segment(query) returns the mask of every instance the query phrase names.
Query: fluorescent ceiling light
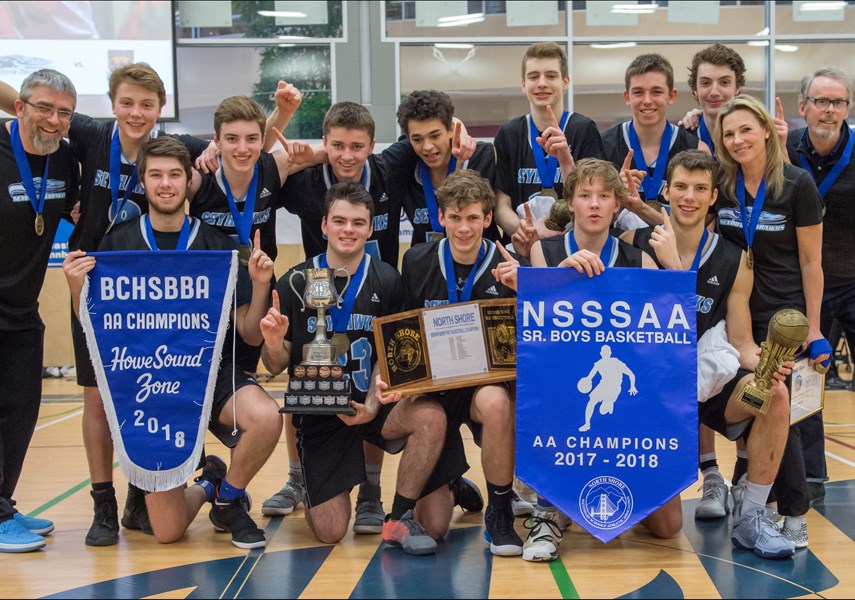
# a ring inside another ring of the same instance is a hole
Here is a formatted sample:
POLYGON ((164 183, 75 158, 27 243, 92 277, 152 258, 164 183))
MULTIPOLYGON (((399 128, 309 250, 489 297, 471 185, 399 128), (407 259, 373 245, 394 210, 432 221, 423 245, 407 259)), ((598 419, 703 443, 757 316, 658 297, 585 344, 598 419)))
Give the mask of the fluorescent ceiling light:
POLYGON ((609 49, 626 48, 638 46, 636 42, 620 42, 618 43, 597 43, 591 44, 591 48, 600 49, 609 49))
POLYGON ((616 4, 612 6, 610 12, 618 14, 652 14, 660 5, 653 3, 651 4, 645 4, 641 5, 637 4, 616 4))
POLYGON ((765 47, 769 45, 769 41, 767 40, 751 40, 753 41, 748 41, 747 44, 751 46, 761 47, 765 47))
POLYGON ((280 35, 282 36, 277 36, 277 39, 288 40, 303 40, 308 39, 304 36, 284 35, 280 35))
POLYGON ((848 2, 843 1, 809 1, 800 5, 799 10, 802 12, 809 12, 830 11, 839 10, 845 8, 848 2))
POLYGON ((260 10, 256 12, 259 16, 266 17, 296 18, 305 18, 307 17, 306 13, 291 11, 278 11, 260 10))
POLYGON ((774 48, 778 51, 789 53, 797 52, 799 50, 799 46, 795 45, 781 44, 776 44, 774 48))
POLYGON ((482 22, 485 20, 484 13, 471 13, 473 14, 459 15, 446 17, 442 17, 438 19, 437 27, 446 27, 465 26, 471 24, 482 22))
POLYGON ((435 43, 434 47, 442 49, 470 49, 474 48, 474 44, 458 43, 435 43))
POLYGON ((296 47, 296 44, 290 43, 287 43, 283 44, 278 44, 278 47, 283 48, 292 47, 296 47))

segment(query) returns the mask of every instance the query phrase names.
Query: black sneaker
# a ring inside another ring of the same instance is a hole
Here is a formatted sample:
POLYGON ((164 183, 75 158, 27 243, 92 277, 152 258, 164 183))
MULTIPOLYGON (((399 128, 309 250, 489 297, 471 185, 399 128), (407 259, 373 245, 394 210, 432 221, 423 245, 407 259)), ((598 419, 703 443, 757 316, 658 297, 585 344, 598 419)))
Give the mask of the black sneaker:
POLYGON ((825 381, 825 390, 845 390, 849 388, 850 382, 845 381, 841 379, 838 375, 834 374, 827 374, 825 381))
POLYGON ((205 461, 201 475, 195 478, 194 481, 198 482, 203 479, 211 483, 214 489, 218 488, 222 480, 226 477, 227 471, 226 465, 222 459, 214 455, 205 456, 205 461))
POLYGON ((153 531, 147 510, 145 499, 145 492, 133 485, 129 484, 128 489, 128 493, 121 520, 122 527, 133 530, 139 530, 143 533, 149 535, 153 535, 153 531))
POLYGON ((460 506, 466 513, 476 513, 483 510, 484 504, 482 495, 477 485, 473 482, 463 477, 459 477, 450 484, 450 488, 452 492, 454 505, 460 506))
POLYGON ((85 538, 85 544, 92 546, 106 546, 115 545, 118 541, 119 528, 117 503, 114 491, 97 493, 93 491, 89 492, 94 500, 94 516, 92 524, 85 538))
POLYGON ((514 529, 514 514, 511 508, 498 508, 491 505, 487 507, 485 515, 485 528, 484 537, 490 544, 490 550, 492 554, 500 556, 517 556, 523 553, 523 542, 514 529))
POLYGON ((266 546, 266 539, 263 531, 258 528, 247 512, 244 499, 224 500, 215 497, 208 517, 218 531, 229 531, 232 536, 232 543, 237 547, 247 549, 258 548, 266 546))

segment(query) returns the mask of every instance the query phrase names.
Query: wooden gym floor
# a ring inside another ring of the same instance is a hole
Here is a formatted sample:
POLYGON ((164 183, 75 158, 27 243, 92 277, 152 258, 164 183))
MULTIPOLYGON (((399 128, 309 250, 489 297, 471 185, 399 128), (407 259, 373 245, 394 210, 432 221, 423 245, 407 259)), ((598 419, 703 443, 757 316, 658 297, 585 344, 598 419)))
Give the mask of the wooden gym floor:
MULTIPOLYGON (((454 514, 452 532, 434 557, 410 557, 393 548, 385 548, 378 535, 349 535, 337 546, 320 545, 310 534, 301 509, 286 517, 268 518, 260 514, 261 501, 280 488, 288 473, 284 441, 249 487, 254 500, 252 515, 266 532, 270 544, 263 550, 244 551, 231 545, 228 535, 215 533, 204 507, 181 542, 163 546, 138 531, 122 530, 118 546, 91 548, 82 542, 93 517, 87 468, 81 437, 82 395, 72 380, 46 379, 40 417, 16 496, 21 512, 53 519, 57 527, 44 550, 25 554, 0 554, 0 596, 26 598, 370 598, 719 598, 855 598, 855 407, 855 392, 839 391, 826 393, 826 451, 830 480, 824 501, 814 505, 808 514, 810 545, 789 561, 767 561, 731 547, 728 520, 697 524, 692 517, 700 483, 683 492, 684 529, 674 540, 655 540, 640 525, 605 546, 575 525, 565 534, 559 560, 549 563, 527 563, 518 558, 492 557, 482 537, 483 515, 454 514)), ((386 508, 391 504, 397 459, 387 455, 382 481, 386 508)), ((734 459, 733 445, 720 438, 717 447, 722 473, 729 477, 734 459)), ((468 476, 485 489, 476 446, 467 438, 468 461, 474 465, 468 476)), ((228 454, 210 435, 205 450, 227 458, 228 454)), ((282 382, 274 379, 264 384, 275 398, 281 398, 282 382)), ((126 487, 119 469, 114 472, 121 508, 126 487)), ((517 520, 517 530, 525 538, 522 518, 517 520)))

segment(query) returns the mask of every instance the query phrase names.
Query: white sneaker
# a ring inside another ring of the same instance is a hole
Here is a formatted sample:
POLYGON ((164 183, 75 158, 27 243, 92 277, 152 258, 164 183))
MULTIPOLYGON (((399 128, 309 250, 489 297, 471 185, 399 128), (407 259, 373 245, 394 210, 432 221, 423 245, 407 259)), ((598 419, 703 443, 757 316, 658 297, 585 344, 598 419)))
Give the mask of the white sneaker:
POLYGON ((713 472, 704 477, 702 488, 703 492, 702 498, 695 509, 695 518, 702 520, 717 519, 725 517, 728 511, 728 488, 722 476, 718 473, 713 472))
POLYGON ((261 511, 264 516, 282 516, 290 514, 297 508, 304 506, 305 493, 304 487, 289 480, 282 489, 269 498, 263 501, 261 511))
POLYGON ((559 545, 563 537, 563 533, 557 522, 558 514, 557 509, 547 510, 540 510, 536 508, 524 525, 529 530, 529 534, 523 545, 523 551, 522 556, 524 560, 534 562, 550 561, 557 558, 559 545))
POLYGON ((741 515, 743 499, 747 482, 747 474, 741 477, 737 484, 733 485, 730 490, 733 500, 733 504, 732 511, 735 519, 741 515))
POLYGON ((529 516, 534 511, 534 505, 530 502, 522 498, 516 491, 512 489, 511 494, 511 501, 513 513, 515 517, 529 516))
POLYGON ((783 524, 780 531, 784 537, 792 542, 796 549, 805 548, 808 546, 808 540, 807 523, 805 517, 792 517, 786 516, 783 520, 783 524))

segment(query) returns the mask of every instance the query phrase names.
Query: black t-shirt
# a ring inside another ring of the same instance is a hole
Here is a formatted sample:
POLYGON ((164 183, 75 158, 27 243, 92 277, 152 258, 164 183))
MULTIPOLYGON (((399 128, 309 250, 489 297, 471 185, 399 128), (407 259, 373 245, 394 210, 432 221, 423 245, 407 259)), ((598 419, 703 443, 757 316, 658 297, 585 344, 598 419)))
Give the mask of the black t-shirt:
MULTIPOLYGON (((71 249, 95 250, 112 220, 112 199, 110 183, 110 152, 112 139, 117 126, 115 121, 97 121, 83 114, 75 113, 68 133, 72 151, 81 165, 80 217, 70 237, 69 244, 71 249)), ((115 224, 130 220, 149 211, 142 186, 138 183, 130 195, 115 220, 115 224)), ((186 146, 194 160, 207 147, 208 142, 188 135, 179 135, 174 137, 186 146)), ((135 164, 128 161, 123 153, 121 163, 121 178, 119 186, 119 200, 120 204, 135 164)), ((151 134, 156 137, 159 132, 155 129, 151 134)))
MULTIPOLYGON (((55 234, 61 218, 69 213, 77 199, 78 185, 78 167, 66 142, 62 141, 58 150, 49 156, 49 172, 43 213, 44 223, 43 236, 35 235, 36 215, 22 181, 12 149, 10 135, 4 124, 0 123, 0 330, 23 330, 39 325, 41 321, 38 312, 38 298, 43 284, 55 234)), ((46 157, 28 154, 28 160, 37 194, 41 189, 46 157)))
MULTIPOLYGON (((642 252, 637 248, 617 238, 612 238, 617 242, 608 258, 604 263, 606 267, 642 267, 642 252)), ((569 237, 567 233, 541 240, 541 247, 547 266, 553 267, 558 265, 571 254, 569 237)))
MULTIPOLYGON (((787 163, 784 167, 785 182, 782 191, 776 198, 767 193, 755 234, 753 246, 754 264, 754 286, 750 303, 755 341, 759 342, 765 339, 769 318, 781 308, 792 308, 805 312, 805 304, 800 265, 796 228, 815 225, 822 222, 822 204, 812 177, 802 169, 787 163)), ((721 189, 716 204, 719 233, 743 249, 747 248, 738 202, 721 189)), ((754 199, 747 190, 744 198, 748 207, 753 207, 754 199)))
MULTIPOLYGON (((604 132, 602 138, 605 155, 605 159, 612 163, 617 169, 621 168, 625 159, 631 148, 629 138, 629 120, 616 126, 604 132)), ((668 160, 683 150, 698 148, 699 140, 695 135, 682 128, 672 126, 672 132, 668 160)), ((657 200, 663 204, 668 204, 662 195, 662 187, 667 182, 663 175, 663 180, 657 198, 646 198, 643 189, 639 186, 639 195, 646 200, 657 200)), ((656 165, 656 161, 648 165, 648 177, 653 177, 656 165)), ((632 168, 638 169, 636 156, 633 159, 632 168)), ((664 170, 667 172, 667 163, 664 170)))
MULTIPOLYGON (((404 211, 412 224, 413 230, 411 245, 415 245, 431 241, 433 237, 433 233, 422 183, 421 160, 410 169, 389 170, 389 188, 400 197, 404 211)), ((494 186, 496 171, 495 156, 492 144, 478 142, 472 158, 462 164, 459 170, 468 169, 476 171, 494 186)), ((492 240, 499 239, 498 227, 494 219, 484 233, 484 238, 492 240)), ((395 152, 401 144, 393 144, 385 153, 395 152)), ((410 142, 404 142, 408 147, 410 142)))
MULTIPOLYGON (((350 343, 347 359, 346 371, 350 374, 351 380, 352 399, 361 403, 365 399, 377 354, 375 349, 373 321, 375 317, 402 312, 404 296, 400 276, 395 269, 385 263, 366 255, 366 271, 361 285, 358 289, 346 333, 350 343)), ((282 314, 288 316, 290 324, 284 339, 292 343, 289 373, 293 373, 293 367, 302 361, 303 347, 314 339, 316 333, 317 311, 311 309, 301 310, 303 305, 290 286, 292 274, 307 268, 320 268, 320 256, 316 256, 293 268, 277 282, 276 289, 280 298, 282 314)), ((293 277, 295 291, 302 297, 305 289, 305 279, 301 274, 293 277)), ((345 276, 335 278, 336 289, 341 293, 347 281, 345 276)), ((327 310, 328 337, 332 335, 333 329, 331 315, 327 310)))
MULTIPOLYGON (((282 189, 282 206, 289 212, 298 216, 301 221, 302 242, 306 256, 315 256, 326 251, 327 243, 321 227, 324 216, 324 207, 326 192, 336 182, 330 165, 323 164, 310 167, 287 178, 282 189)), ((388 167, 379 155, 371 155, 366 162, 363 178, 364 184, 374 202, 375 217, 373 222, 374 230, 366 245, 366 252, 397 268, 399 248, 399 233, 401 206, 397 195, 387 193, 386 174, 388 167)), ((416 154, 412 153, 413 161, 416 154)))
MULTIPOLYGON (((404 255, 402 267, 402 277, 407 300, 407 308, 411 309, 443 305, 449 303, 444 256, 445 246, 450 242, 446 239, 413 246, 404 255)), ((477 265, 462 265, 455 263, 455 279, 458 289, 461 289, 472 268, 477 268, 470 300, 483 300, 516 297, 515 291, 496 281, 491 270, 504 260, 494 244, 488 241, 481 241, 486 249, 482 262, 477 265)))
MULTIPOLYGON (((825 213, 823 224, 822 259, 825 287, 855 284, 855 151, 848 164, 842 171, 834 183, 828 190, 823 198, 825 213)), ((801 156, 806 157, 810 168, 809 173, 819 187, 840 159, 844 151, 846 143, 853 134, 845 122, 841 128, 840 139, 831 152, 824 156, 819 155, 815 150, 804 128, 789 132, 788 137, 787 148, 790 160, 795 165, 801 166, 801 156)))
MULTIPOLYGON (((501 126, 494 139, 497 168, 496 189, 510 196, 513 210, 528 200, 539 195, 542 188, 540 178, 538 174, 529 135, 529 123, 530 115, 525 115, 507 122, 501 126)), ((571 113, 565 126, 564 130, 572 156, 576 162, 585 158, 604 158, 604 153, 600 135, 594 122, 590 119, 578 113, 571 113)), ((563 180, 560 166, 556 170, 554 189, 560 198, 563 193, 563 180)), ((538 147, 538 151, 543 152, 542 148, 538 147)))
MULTIPOLYGON (((148 219, 148 215, 115 226, 102 240, 97 250, 101 252, 112 251, 153 251, 146 237, 144 219, 148 219)), ((227 235, 190 216, 191 227, 187 250, 236 250, 235 242, 227 235)), ((239 264, 236 288, 236 306, 239 307, 250 303, 252 298, 252 284, 246 267, 239 264)), ((175 250, 181 232, 161 232, 153 229, 155 241, 159 250, 175 250)), ((221 364, 225 364, 225 358, 232 355, 234 329, 230 320, 229 329, 223 345, 221 364)))
MULTIPOLYGON (((696 278, 696 329, 698 338, 727 316, 727 300, 737 276, 740 264, 742 251, 740 247, 713 232, 711 241, 702 255, 696 278)), ((662 268, 650 243, 653 227, 636 230, 633 245, 650 255, 657 263, 662 268)))
MULTIPOLYGON (((258 161, 259 175, 250 236, 250 242, 254 241, 255 230, 261 229, 261 249, 274 261, 278 253, 276 238, 275 212, 281 201, 281 184, 275 158, 268 153, 262 152, 258 161)), ((200 187, 190 203, 189 214, 231 236, 236 245, 238 241, 237 232, 222 181, 222 168, 215 172, 203 175, 200 187)), ((246 197, 235 198, 235 203, 239 211, 243 213, 246 197)))

